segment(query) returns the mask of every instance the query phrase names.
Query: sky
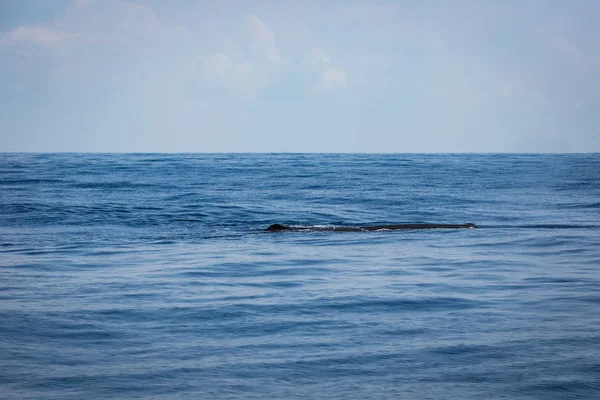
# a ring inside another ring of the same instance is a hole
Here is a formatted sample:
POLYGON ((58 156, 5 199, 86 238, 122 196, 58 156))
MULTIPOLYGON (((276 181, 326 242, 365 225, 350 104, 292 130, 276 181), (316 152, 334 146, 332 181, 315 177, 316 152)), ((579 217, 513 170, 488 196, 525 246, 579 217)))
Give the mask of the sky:
POLYGON ((420 1, 296 0, 232 1, 172 0, 0 0, 0 152, 323 152, 400 153, 413 152, 600 152, 600 2, 596 0, 442 0, 420 1))

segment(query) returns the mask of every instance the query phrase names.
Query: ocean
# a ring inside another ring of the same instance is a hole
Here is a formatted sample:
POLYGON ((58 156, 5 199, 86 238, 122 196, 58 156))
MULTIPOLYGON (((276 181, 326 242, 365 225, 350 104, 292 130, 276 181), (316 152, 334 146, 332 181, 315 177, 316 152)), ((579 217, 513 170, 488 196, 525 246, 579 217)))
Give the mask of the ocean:
POLYGON ((11 399, 600 399, 600 154, 44 154, 0 153, 0 398, 11 399), (359 232, 265 232, 272 223, 315 226, 420 223, 476 224, 481 228, 359 232))

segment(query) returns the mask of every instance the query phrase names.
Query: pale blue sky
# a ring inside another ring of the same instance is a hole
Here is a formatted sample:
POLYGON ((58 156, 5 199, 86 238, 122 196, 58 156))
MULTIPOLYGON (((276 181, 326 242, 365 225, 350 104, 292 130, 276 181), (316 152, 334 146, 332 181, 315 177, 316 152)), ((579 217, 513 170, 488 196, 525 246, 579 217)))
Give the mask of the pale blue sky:
POLYGON ((0 151, 187 152, 600 152, 600 0, 547 0, 331 1, 61 0, 0 0, 0 151))

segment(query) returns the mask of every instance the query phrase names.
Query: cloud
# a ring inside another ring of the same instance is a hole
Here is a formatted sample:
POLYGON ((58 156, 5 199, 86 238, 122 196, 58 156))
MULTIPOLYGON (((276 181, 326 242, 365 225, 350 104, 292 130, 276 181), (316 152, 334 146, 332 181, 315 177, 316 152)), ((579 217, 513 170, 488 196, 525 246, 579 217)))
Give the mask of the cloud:
POLYGON ((265 82, 255 69, 252 63, 246 62, 235 63, 230 57, 222 53, 217 53, 204 60, 206 69, 213 82, 223 85, 231 91, 240 92, 244 94, 251 94, 255 91, 257 86, 265 82))
POLYGON ((152 9, 143 5, 125 1, 105 0, 100 2, 88 0, 74 0, 64 11, 56 16, 53 21, 43 25, 20 26, 4 34, 0 34, 0 47, 17 46, 31 44, 47 47, 67 43, 75 45, 90 46, 106 45, 113 48, 129 45, 136 46, 146 44, 156 47, 157 41, 171 41, 175 39, 184 39, 188 31, 181 26, 174 25, 170 26, 162 23, 152 9))
POLYGON ((330 64, 329 58, 326 53, 322 50, 318 48, 313 48, 311 54, 311 61, 313 69, 321 69, 328 68, 330 64))
POLYGON ((221 53, 217 53, 212 56, 207 58, 206 63, 215 75, 220 78, 225 78, 231 69, 232 67, 232 63, 229 57, 221 53))
POLYGON ((257 88, 265 84, 270 76, 275 72, 273 67, 280 65, 282 60, 275 45, 275 34, 255 15, 246 16, 247 27, 251 35, 250 42, 245 41, 241 37, 239 42, 227 39, 228 45, 237 50, 231 51, 222 50, 204 58, 205 71, 209 80, 225 87, 234 92, 240 92, 244 94, 253 94, 257 88), (257 45, 260 50, 258 54, 251 52, 253 45, 257 45))
POLYGON ((266 41, 270 41, 274 40, 274 36, 273 32, 269 30, 269 29, 256 15, 250 15, 247 17, 247 21, 252 31, 256 36, 260 40, 266 41))
POLYGON ((267 56, 269 63, 273 65, 277 65, 281 63, 282 59, 279 55, 278 51, 275 45, 275 36, 273 32, 268 28, 264 22, 259 19, 256 15, 249 15, 247 18, 247 22, 254 37, 260 42, 264 42, 266 46, 267 56))
POLYGON ((134 3, 112 0, 76 2, 72 0, 63 11, 54 15, 53 19, 46 22, 19 27, 8 32, 0 32, 0 55, 12 73, 11 78, 5 78, 26 88, 45 81, 51 82, 57 96, 76 86, 91 88, 117 88, 125 93, 130 89, 132 97, 145 90, 158 93, 152 89, 160 86, 162 92, 174 92, 194 82, 198 72, 197 65, 198 56, 192 52, 197 48, 185 26, 171 23, 167 20, 161 21, 151 8, 134 3))
POLYGON ((342 88, 346 87, 346 75, 344 70, 340 68, 331 66, 330 59, 328 55, 321 49, 317 48, 313 48, 311 55, 312 68, 320 73, 320 81, 316 86, 317 91, 338 88, 342 88))
POLYGON ((76 7, 80 8, 89 6, 91 2, 91 0, 75 0, 75 3, 76 7))
POLYGON ((337 87, 341 87, 342 88, 346 86, 345 72, 341 69, 332 68, 328 68, 323 74, 322 79, 317 88, 324 89, 329 89, 337 87))
POLYGON ((67 39, 69 35, 63 32, 50 28, 38 26, 27 27, 21 26, 1 36, 0 37, 0 46, 4 47, 21 44, 22 43, 29 43, 44 46, 51 46, 62 42, 67 39))

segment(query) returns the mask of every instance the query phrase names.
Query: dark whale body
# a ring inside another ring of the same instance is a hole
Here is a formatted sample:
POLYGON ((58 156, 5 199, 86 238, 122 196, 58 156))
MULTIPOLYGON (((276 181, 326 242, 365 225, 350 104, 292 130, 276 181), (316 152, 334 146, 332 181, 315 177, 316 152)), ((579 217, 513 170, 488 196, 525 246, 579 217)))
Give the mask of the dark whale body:
POLYGON ((363 226, 287 226, 279 224, 274 224, 268 227, 266 231, 276 232, 285 231, 330 231, 353 232, 389 230, 431 229, 445 229, 478 228, 478 226, 471 223, 465 224, 401 224, 385 225, 363 226))

